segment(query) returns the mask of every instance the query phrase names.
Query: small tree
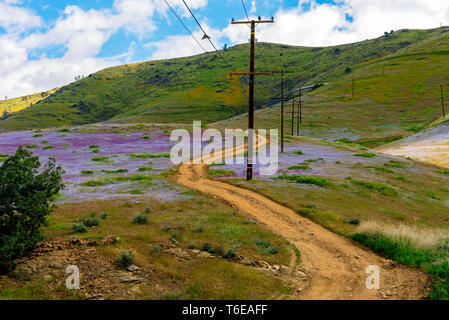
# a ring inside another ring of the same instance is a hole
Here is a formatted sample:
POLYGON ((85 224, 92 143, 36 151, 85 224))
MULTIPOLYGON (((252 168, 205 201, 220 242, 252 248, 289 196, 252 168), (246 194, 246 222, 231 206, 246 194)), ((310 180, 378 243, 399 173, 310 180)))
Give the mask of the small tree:
POLYGON ((62 176, 63 172, 61 168, 56 166, 55 159, 51 159, 40 172, 41 165, 38 157, 33 157, 29 151, 20 147, 15 154, 6 160, 0 168, 0 274, 9 271, 13 265, 12 260, 22 256, 28 251, 34 249, 37 243, 42 240, 40 229, 46 222, 46 218, 55 208, 52 202, 63 186, 62 176))

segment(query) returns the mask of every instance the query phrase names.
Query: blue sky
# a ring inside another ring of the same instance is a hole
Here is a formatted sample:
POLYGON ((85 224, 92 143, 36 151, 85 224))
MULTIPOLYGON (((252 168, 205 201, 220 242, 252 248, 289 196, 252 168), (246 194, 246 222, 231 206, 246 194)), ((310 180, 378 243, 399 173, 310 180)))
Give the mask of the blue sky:
MULTIPOLYGON (((0 96, 14 97, 46 90, 68 84, 78 75, 87 75, 106 67, 120 64, 198 54, 203 52, 167 7, 163 0, 0 0, 0 96)), ((385 31, 407 28, 435 28, 442 24, 447 25, 449 20, 449 1, 445 0, 249 0, 244 0, 250 16, 275 17, 275 24, 258 27, 257 40, 295 45, 322 46, 349 43, 379 36, 385 31)), ((248 27, 230 25, 231 18, 244 19, 245 14, 240 0, 186 0, 206 31, 212 38, 217 47, 221 48, 225 43, 230 46, 248 41, 248 27)), ((197 39, 203 36, 181 0, 168 0, 197 39)), ((213 49, 206 40, 202 44, 208 51, 213 49)))

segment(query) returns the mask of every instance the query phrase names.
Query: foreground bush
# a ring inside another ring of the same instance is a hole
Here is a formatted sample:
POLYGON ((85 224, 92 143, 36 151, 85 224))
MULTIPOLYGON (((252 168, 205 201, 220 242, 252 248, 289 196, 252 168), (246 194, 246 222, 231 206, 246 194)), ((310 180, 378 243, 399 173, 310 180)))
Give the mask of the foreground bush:
POLYGON ((22 256, 28 251, 34 249, 37 243, 42 239, 40 229, 46 222, 46 217, 55 209, 51 202, 63 187, 62 176, 63 172, 61 168, 57 167, 54 159, 50 159, 41 172, 37 171, 41 165, 38 157, 33 157, 31 153, 25 149, 19 148, 15 154, 7 159, 0 168, 0 274, 9 271, 13 265, 12 260, 22 256))
POLYGON ((133 251, 122 251, 121 253, 115 260, 116 265, 120 268, 125 269, 130 266, 134 263, 134 254, 131 252, 133 251))

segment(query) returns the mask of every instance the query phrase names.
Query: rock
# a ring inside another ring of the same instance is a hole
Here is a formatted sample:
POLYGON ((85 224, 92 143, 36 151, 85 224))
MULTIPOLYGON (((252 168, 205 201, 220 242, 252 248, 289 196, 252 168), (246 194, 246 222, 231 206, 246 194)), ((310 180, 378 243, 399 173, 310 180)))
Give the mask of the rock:
POLYGON ((72 239, 71 244, 74 245, 81 245, 83 244, 82 240, 81 240, 77 238, 76 239, 72 239))
POLYGON ((388 298, 386 294, 384 292, 380 292, 380 296, 384 299, 387 299, 388 298))
POLYGON ((278 271, 282 268, 278 265, 273 265, 273 269, 276 271, 278 271))
POLYGON ((118 280, 119 280, 120 283, 138 283, 143 281, 144 279, 137 276, 136 276, 129 274, 124 274, 120 276, 118 280))
POLYGON ((287 273, 289 269, 287 268, 289 267, 283 266, 280 267, 280 272, 285 273, 287 273))
POLYGON ((91 240, 87 242, 87 246, 89 246, 93 247, 98 245, 98 244, 95 240, 91 240))
POLYGON ((45 282, 49 282, 53 280, 53 277, 50 275, 44 275, 43 279, 45 282))
POLYGON ((306 278, 307 277, 305 273, 301 271, 297 271, 296 274, 301 278, 306 278))
POLYGON ((215 257, 211 254, 207 252, 204 252, 204 251, 200 253, 199 256, 199 257, 208 258, 213 258, 215 257))
POLYGON ((385 291, 387 292, 385 294, 390 297, 394 295, 389 291, 385 291))
POLYGON ((136 285, 137 286, 133 286, 131 289, 131 292, 135 294, 141 294, 142 292, 141 288, 140 287, 136 285))
POLYGON ((126 269, 127 271, 132 272, 137 272, 141 269, 139 267, 135 265, 130 265, 132 266, 128 266, 126 269))
POLYGON ((105 237, 102 241, 103 244, 115 244, 121 240, 117 237, 110 235, 109 235, 105 237))

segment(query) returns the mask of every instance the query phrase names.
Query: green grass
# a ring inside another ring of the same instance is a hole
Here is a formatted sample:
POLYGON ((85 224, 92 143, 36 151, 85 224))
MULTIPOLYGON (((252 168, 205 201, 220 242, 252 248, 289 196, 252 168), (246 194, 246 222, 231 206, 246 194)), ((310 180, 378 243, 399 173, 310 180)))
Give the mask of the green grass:
POLYGON ((169 153, 153 154, 143 153, 139 153, 141 154, 132 154, 128 155, 132 158, 139 159, 148 159, 165 158, 170 158, 170 154, 169 153))
POLYGON ((153 185, 153 181, 155 177, 153 176, 138 174, 135 174, 127 176, 108 177, 103 179, 93 180, 86 181, 80 184, 82 186, 91 187, 106 186, 104 185, 116 184, 122 182, 135 182, 147 185, 153 185))
POLYGON ((399 195, 396 189, 388 185, 378 183, 370 182, 359 180, 351 180, 351 183, 357 186, 360 186, 367 189, 371 190, 376 191, 384 195, 393 196, 399 195))
POLYGON ((294 175, 282 175, 278 177, 278 179, 283 180, 287 180, 292 181, 296 183, 303 184, 309 184, 316 185, 322 187, 327 187, 331 185, 330 181, 323 178, 310 176, 294 175))
POLYGON ((301 165, 299 166, 293 166, 288 168, 288 170, 308 170, 311 168, 307 165, 301 165))
POLYGON ((101 170, 102 173, 111 174, 127 173, 130 171, 127 169, 117 169, 113 170, 115 169, 108 170, 102 169, 104 170, 101 170))
POLYGON ((363 153, 361 154, 356 154, 353 156, 357 157, 372 158, 376 157, 375 156, 375 154, 367 153, 363 153))
POLYGON ((421 268, 434 277, 434 282, 431 290, 429 294, 430 299, 449 300, 449 263, 447 259, 449 256, 447 245, 440 248, 430 249, 418 248, 406 239, 388 237, 379 233, 356 233, 353 237, 353 239, 367 246, 377 253, 382 254, 388 258, 407 265, 421 268))
POLYGON ((235 175, 235 171, 231 170, 215 169, 211 169, 213 170, 209 170, 209 175, 213 177, 218 176, 228 176, 235 175))

